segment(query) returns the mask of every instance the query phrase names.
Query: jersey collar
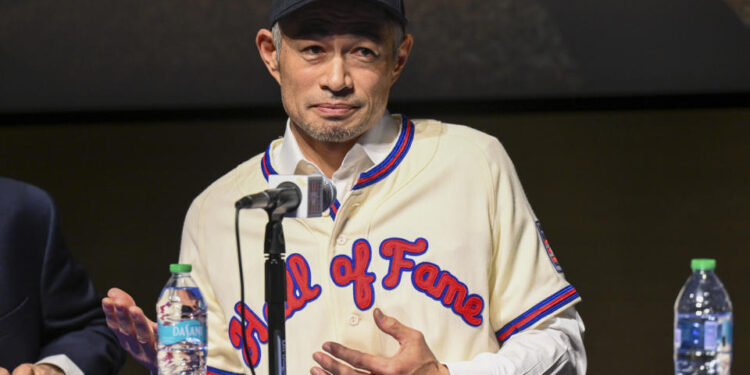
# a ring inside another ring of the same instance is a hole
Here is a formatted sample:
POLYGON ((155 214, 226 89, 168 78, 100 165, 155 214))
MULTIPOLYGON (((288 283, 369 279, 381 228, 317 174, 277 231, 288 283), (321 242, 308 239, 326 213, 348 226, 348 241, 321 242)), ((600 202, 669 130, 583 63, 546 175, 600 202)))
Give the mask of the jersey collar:
MULTIPOLYGON (((375 126, 362 137, 358 142, 371 162, 372 167, 361 173, 350 190, 358 190, 372 185, 384 179, 396 169, 408 152, 413 141, 415 129, 413 124, 407 117, 402 115, 400 127, 396 140, 387 152, 383 145, 384 137, 388 135, 388 131, 383 131, 384 126, 375 126), (377 129, 374 133, 370 132, 377 129)), ((304 159, 298 145, 288 128, 280 148, 278 158, 281 164, 277 167, 272 161, 272 155, 275 151, 273 146, 275 142, 268 146, 261 160, 261 169, 266 180, 269 175, 282 173, 287 174, 293 174, 304 159), (292 142, 287 143, 288 137, 292 142), (286 145, 290 145, 289 150, 286 145)), ((331 207, 331 215, 334 219, 341 203, 337 200, 331 207)), ((386 112, 387 118, 392 118, 386 112)))
MULTIPOLYGON (((360 137, 345 157, 340 168, 334 174, 333 179, 344 178, 349 174, 363 172, 386 158, 396 141, 399 134, 400 124, 386 111, 379 121, 360 137), (357 172, 347 172, 352 170, 357 172)), ((309 174, 313 173, 322 174, 319 168, 305 158, 290 127, 290 120, 287 120, 285 132, 281 146, 271 149, 270 156, 276 169, 282 174, 309 174)))

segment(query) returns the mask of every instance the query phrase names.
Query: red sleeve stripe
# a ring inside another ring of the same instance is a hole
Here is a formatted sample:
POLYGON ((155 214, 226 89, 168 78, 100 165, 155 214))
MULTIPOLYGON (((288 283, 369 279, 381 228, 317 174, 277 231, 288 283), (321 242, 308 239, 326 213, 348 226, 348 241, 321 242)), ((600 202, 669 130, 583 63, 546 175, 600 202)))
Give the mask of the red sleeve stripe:
POLYGON ((569 285, 556 293, 545 299, 515 319, 504 326, 503 328, 496 332, 497 339, 501 344, 513 335, 524 330, 545 317, 574 301, 580 297, 576 289, 569 285))
POLYGON ((208 366, 206 374, 209 375, 240 375, 242 374, 227 371, 212 367, 208 366))

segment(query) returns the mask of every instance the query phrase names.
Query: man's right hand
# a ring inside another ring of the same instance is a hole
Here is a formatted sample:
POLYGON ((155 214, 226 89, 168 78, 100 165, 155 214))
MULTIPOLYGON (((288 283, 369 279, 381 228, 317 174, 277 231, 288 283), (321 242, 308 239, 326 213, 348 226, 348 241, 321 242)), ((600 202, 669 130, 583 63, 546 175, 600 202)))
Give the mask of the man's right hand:
POLYGON ((102 307, 105 314, 108 327, 116 334, 122 347, 127 351, 140 363, 146 367, 154 374, 158 373, 157 368, 157 324, 146 317, 141 308, 137 306, 131 296, 118 288, 113 288, 108 291, 107 296, 102 299, 102 307))

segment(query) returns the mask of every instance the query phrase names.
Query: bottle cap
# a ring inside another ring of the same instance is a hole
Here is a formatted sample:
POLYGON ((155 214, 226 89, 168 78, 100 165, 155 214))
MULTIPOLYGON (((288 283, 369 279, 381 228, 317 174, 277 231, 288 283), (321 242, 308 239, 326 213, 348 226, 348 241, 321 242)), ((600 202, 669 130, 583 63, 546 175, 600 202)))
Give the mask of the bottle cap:
POLYGON ((191 272, 192 268, 191 264, 170 264, 170 272, 175 273, 179 272, 180 273, 191 272))
POLYGON ((691 260, 691 268, 693 271, 698 270, 714 270, 716 267, 716 259, 697 258, 691 260))

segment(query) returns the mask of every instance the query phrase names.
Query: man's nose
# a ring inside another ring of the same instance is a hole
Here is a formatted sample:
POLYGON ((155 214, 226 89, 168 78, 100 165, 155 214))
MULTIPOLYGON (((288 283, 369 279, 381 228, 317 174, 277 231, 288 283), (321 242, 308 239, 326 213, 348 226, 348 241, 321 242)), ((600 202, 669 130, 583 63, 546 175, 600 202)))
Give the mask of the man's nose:
POLYGON ((336 93, 341 93, 346 91, 350 91, 353 87, 353 81, 346 64, 345 58, 341 56, 337 56, 328 61, 325 72, 322 78, 321 85, 323 89, 336 93))

